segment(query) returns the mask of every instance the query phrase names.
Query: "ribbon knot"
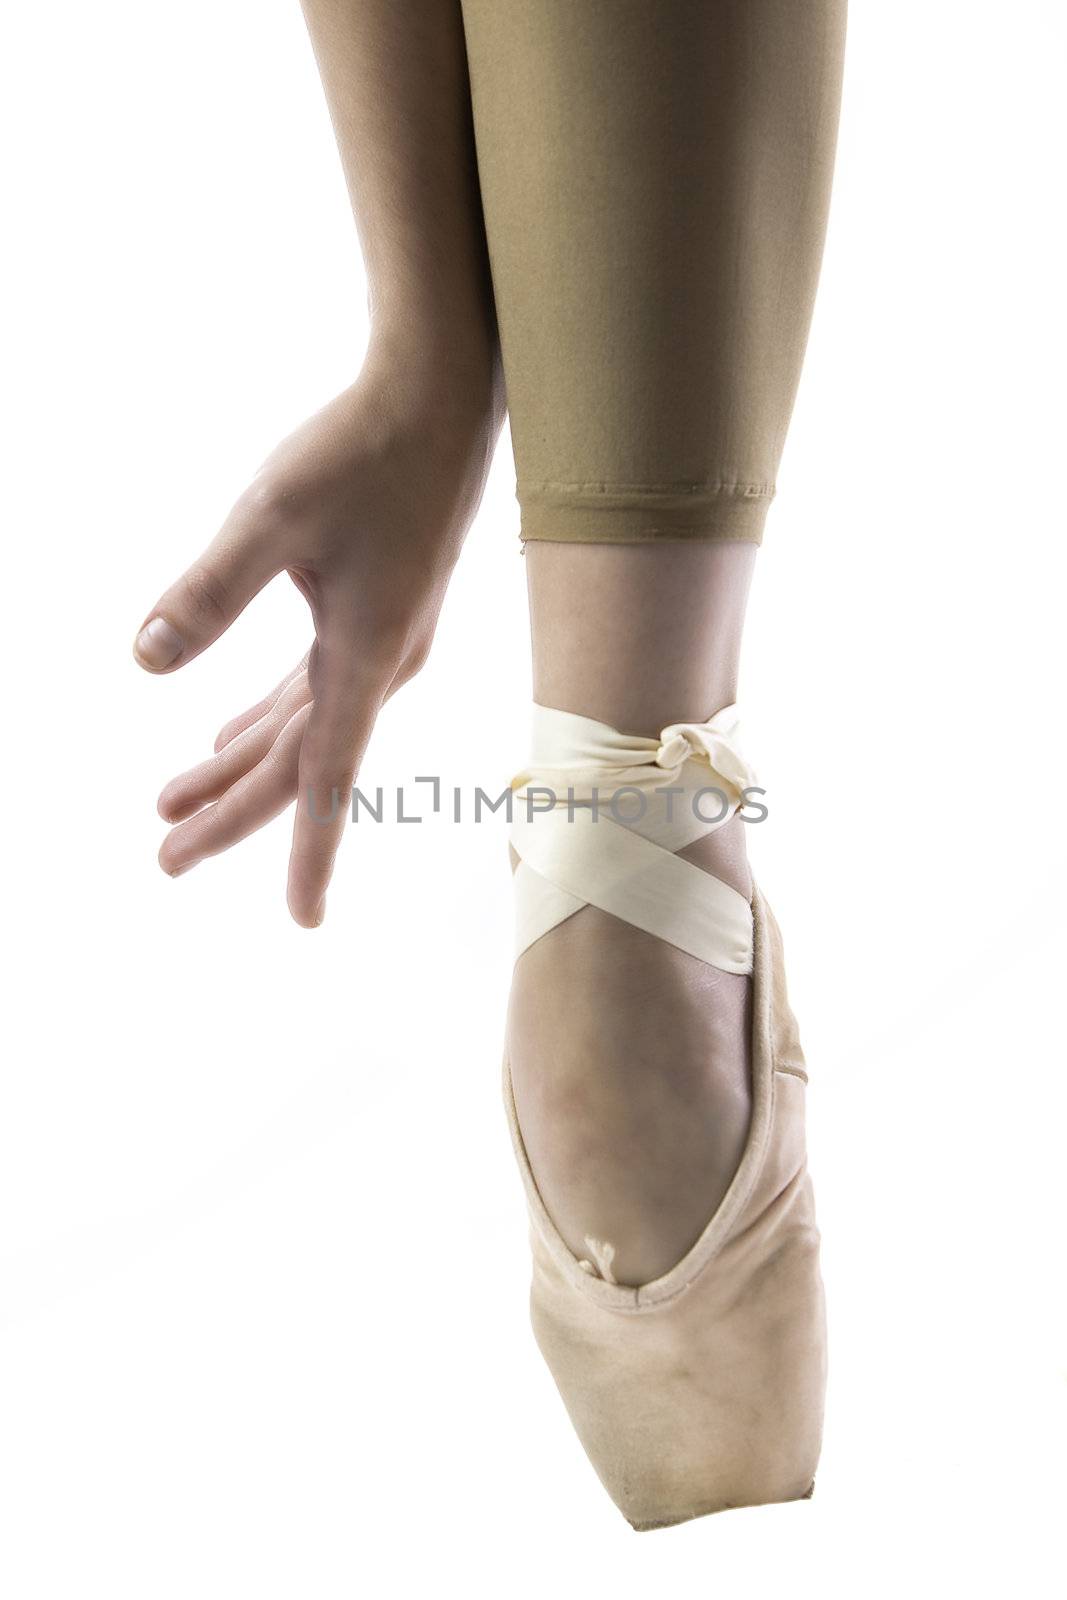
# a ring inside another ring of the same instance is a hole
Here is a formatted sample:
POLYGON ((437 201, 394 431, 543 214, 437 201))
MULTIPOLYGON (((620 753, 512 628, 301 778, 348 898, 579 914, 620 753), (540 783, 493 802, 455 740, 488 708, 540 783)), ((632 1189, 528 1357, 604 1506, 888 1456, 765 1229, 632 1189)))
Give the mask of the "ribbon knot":
POLYGON ((712 773, 724 779, 740 793, 756 783, 756 775, 740 752, 738 737, 739 718, 736 705, 721 710, 705 724, 674 724, 662 730, 654 764, 665 770, 676 771, 686 762, 694 759, 706 762, 712 773))
POLYGON ((656 765, 668 770, 675 768, 692 757, 702 755, 709 756, 707 742, 697 737, 698 729, 691 725, 674 725, 662 731, 660 745, 655 758, 656 765))

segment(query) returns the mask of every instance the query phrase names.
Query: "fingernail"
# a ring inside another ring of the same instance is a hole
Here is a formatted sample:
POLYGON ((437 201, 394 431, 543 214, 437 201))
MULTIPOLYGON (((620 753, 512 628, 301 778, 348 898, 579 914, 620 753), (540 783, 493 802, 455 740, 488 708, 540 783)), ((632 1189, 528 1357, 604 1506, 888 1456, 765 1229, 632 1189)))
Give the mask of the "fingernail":
POLYGON ((182 652, 183 640, 174 628, 162 617, 155 617, 142 629, 135 642, 134 653, 142 664, 152 670, 161 670, 172 664, 182 652))
POLYGON ((320 901, 316 910, 315 917, 315 926, 317 927, 321 925, 324 919, 326 910, 326 900, 324 896, 320 901))

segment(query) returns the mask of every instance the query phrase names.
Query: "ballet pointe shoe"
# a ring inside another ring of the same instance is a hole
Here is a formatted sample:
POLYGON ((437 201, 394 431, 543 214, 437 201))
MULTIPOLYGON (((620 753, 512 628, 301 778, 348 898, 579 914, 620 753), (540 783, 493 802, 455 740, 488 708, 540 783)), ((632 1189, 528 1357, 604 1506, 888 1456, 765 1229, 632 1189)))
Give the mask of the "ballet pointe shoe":
POLYGON ((677 797, 725 791, 732 816, 753 780, 736 748, 734 707, 703 724, 665 730, 659 741, 636 739, 586 719, 535 707, 535 761, 517 781, 512 840, 522 860, 517 876, 520 950, 585 904, 595 904, 729 971, 750 972, 752 981, 752 1116, 743 1157, 721 1204, 692 1248, 664 1276, 636 1288, 613 1282, 609 1252, 590 1240, 590 1260, 575 1257, 548 1215, 525 1149, 505 1058, 503 1098, 529 1208, 533 1269, 530 1312, 535 1336, 585 1450, 615 1504, 636 1530, 664 1527, 725 1509, 808 1498, 820 1451, 825 1376, 825 1326, 812 1188, 805 1161, 804 1110, 806 1075, 796 1024, 787 1002, 780 932, 758 889, 749 901, 673 853, 711 828, 677 797), (621 824, 603 802, 624 787, 647 796, 642 816, 621 824), (655 802, 653 789, 675 786, 672 818, 655 802), (537 798, 548 788, 567 804, 568 812, 537 798))

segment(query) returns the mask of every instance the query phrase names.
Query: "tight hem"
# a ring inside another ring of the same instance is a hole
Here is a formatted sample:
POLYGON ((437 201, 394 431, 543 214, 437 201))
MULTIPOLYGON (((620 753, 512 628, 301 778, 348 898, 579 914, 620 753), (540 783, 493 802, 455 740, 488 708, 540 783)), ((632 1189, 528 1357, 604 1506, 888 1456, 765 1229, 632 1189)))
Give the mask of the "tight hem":
POLYGON ((594 490, 551 486, 535 489, 519 489, 522 541, 590 542, 737 541, 761 544, 765 519, 775 490, 771 487, 737 485, 718 489, 629 491, 615 487, 594 490))

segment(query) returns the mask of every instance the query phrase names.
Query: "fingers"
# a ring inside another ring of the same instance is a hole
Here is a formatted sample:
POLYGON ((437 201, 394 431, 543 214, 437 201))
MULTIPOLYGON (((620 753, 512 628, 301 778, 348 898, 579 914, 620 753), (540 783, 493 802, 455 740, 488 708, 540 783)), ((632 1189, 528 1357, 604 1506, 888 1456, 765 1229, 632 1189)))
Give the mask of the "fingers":
POLYGON ((157 803, 160 816, 167 822, 179 823, 219 798, 239 780, 265 759, 285 726, 296 712, 309 701, 311 692, 306 673, 290 677, 288 684, 263 716, 228 742, 216 755, 177 777, 165 786, 157 803))
POLYGON ((159 814, 175 825, 159 851, 160 866, 174 877, 235 844, 277 816, 297 796, 297 803, 288 893, 290 911, 300 926, 317 927, 323 919, 326 893, 340 839, 349 815, 353 782, 380 706, 394 685, 381 674, 374 677, 354 663, 349 633, 338 647, 317 643, 307 662, 284 679, 275 692, 223 730, 223 734, 265 706, 263 714, 224 742, 211 758, 171 781, 159 796, 159 814))
POLYGON ((353 664, 350 642, 332 646, 320 642, 312 656, 311 672, 314 697, 300 752, 296 815, 289 871, 288 902, 292 916, 303 927, 316 927, 322 922, 326 894, 337 849, 348 818, 352 786, 384 695, 384 689, 353 664))
POLYGON ((217 754, 232 740, 246 729, 250 727, 274 707, 281 695, 294 680, 306 671, 309 654, 305 654, 300 663, 287 674, 268 696, 225 724, 217 736, 213 748, 217 754))
POLYGON ((250 771, 236 781, 217 801, 170 831, 159 853, 160 866, 173 877, 211 856, 217 855, 268 823, 290 804, 296 792, 300 749, 311 707, 305 704, 288 720, 263 757, 250 771))
POLYGON ((277 556, 275 543, 264 534, 263 527, 245 512, 235 511, 202 557, 160 599, 143 624, 134 645, 134 657, 145 670, 156 673, 170 672, 184 665, 213 643, 231 624, 260 589, 284 566, 286 558, 277 556))

